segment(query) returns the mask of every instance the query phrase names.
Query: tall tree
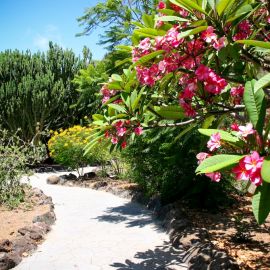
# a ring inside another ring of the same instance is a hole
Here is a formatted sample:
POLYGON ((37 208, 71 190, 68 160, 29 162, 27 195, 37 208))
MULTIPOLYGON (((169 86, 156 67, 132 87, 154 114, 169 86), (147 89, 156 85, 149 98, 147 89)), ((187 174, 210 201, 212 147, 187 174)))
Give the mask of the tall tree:
POLYGON ((84 15, 78 18, 79 25, 84 27, 84 29, 78 36, 86 35, 90 35, 96 28, 101 27, 106 29, 100 39, 99 44, 103 45, 107 45, 106 49, 112 50, 116 45, 123 44, 129 44, 130 40, 128 38, 132 33, 134 28, 133 21, 141 21, 142 13, 151 14, 153 10, 157 4, 158 0, 107 0, 103 3, 99 3, 96 5, 87 9, 84 14, 84 15))

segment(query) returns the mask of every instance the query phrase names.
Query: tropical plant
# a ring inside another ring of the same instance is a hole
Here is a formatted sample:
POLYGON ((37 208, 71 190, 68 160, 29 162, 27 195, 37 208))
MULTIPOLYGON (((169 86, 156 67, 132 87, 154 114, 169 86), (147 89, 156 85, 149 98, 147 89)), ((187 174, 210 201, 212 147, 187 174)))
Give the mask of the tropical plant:
MULTIPOLYGON (((263 223, 270 211, 269 197, 270 192, 269 131, 269 96, 270 72, 269 51, 270 53, 269 20, 270 10, 268 1, 244 0, 197 1, 193 0, 172 0, 158 3, 156 16, 144 16, 142 24, 137 23, 132 39, 133 46, 122 46, 123 49, 131 52, 133 64, 121 74, 113 74, 107 83, 102 88, 104 113, 100 115, 93 115, 94 125, 98 126, 95 140, 91 141, 86 148, 87 152, 103 136, 110 138, 113 148, 125 148, 129 141, 140 135, 148 129, 170 127, 185 127, 176 137, 184 140, 194 129, 211 138, 207 144, 210 153, 201 152, 197 157, 200 164, 196 171, 199 174, 205 174, 214 182, 220 182, 221 172, 257 186, 253 201, 253 212, 259 224, 263 223)), ((198 146, 198 152, 202 151, 198 146)))

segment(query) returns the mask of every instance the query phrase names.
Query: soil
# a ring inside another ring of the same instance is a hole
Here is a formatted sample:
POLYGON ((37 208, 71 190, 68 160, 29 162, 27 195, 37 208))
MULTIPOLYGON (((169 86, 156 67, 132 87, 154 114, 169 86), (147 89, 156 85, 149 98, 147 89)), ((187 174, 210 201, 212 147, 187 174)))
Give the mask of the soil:
POLYGON ((11 209, 4 206, 0 206, 0 243, 2 239, 7 239, 12 240, 16 238, 18 229, 28 226, 30 226, 33 224, 32 222, 35 217, 42 215, 50 211, 50 205, 46 204, 40 206, 40 199, 34 195, 30 188, 25 188, 25 197, 24 202, 20 203, 17 208, 11 209))
MULTIPOLYGON (((256 221, 253 215, 251 205, 251 198, 247 197, 235 196, 236 203, 229 209, 224 209, 219 213, 212 214, 206 211, 192 209, 184 206, 184 211, 194 226, 200 228, 205 228, 209 233, 211 241, 218 250, 224 251, 230 256, 236 260, 239 265, 241 270, 252 270, 256 269, 261 270, 270 270, 270 215, 263 225, 259 226, 256 221)), ((130 194, 135 191, 141 191, 137 184, 129 183, 126 181, 114 180, 107 178, 96 177, 92 179, 84 181, 65 181, 64 185, 85 187, 97 189, 100 189, 111 192, 111 191, 120 190, 119 194, 121 195, 121 191, 130 191, 130 194)), ((183 204, 179 201, 179 207, 183 209, 183 204)))

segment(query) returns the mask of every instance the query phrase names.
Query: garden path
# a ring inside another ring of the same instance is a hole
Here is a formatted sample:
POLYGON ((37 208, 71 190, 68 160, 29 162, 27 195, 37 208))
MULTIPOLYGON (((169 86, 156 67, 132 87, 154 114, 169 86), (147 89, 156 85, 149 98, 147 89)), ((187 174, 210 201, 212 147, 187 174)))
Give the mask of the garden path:
POLYGON ((181 262, 181 255, 170 246, 168 237, 157 222, 152 217, 150 212, 140 205, 105 192, 75 187, 69 187, 49 185, 45 182, 50 173, 43 174, 36 174, 30 177, 31 184, 35 187, 42 189, 45 193, 53 198, 57 220, 51 231, 48 235, 44 243, 39 246, 37 251, 32 256, 25 258, 21 264, 14 269, 19 270, 69 270, 73 269, 86 270, 144 270, 187 269, 187 266, 181 262))

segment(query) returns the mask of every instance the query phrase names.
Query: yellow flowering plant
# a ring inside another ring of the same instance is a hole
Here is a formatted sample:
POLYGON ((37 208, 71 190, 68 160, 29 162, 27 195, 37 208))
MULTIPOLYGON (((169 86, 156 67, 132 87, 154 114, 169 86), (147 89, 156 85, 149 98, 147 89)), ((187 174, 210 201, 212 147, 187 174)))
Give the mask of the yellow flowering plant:
POLYGON ((55 131, 51 130, 51 138, 48 143, 48 147, 50 152, 50 155, 57 163, 70 168, 76 170, 80 176, 84 173, 82 168, 88 165, 104 164, 110 159, 110 155, 105 142, 100 142, 99 144, 86 154, 84 149, 86 144, 89 140, 88 138, 92 135, 93 131, 90 127, 85 127, 78 125, 76 125, 65 130, 61 129, 59 131, 55 131))

